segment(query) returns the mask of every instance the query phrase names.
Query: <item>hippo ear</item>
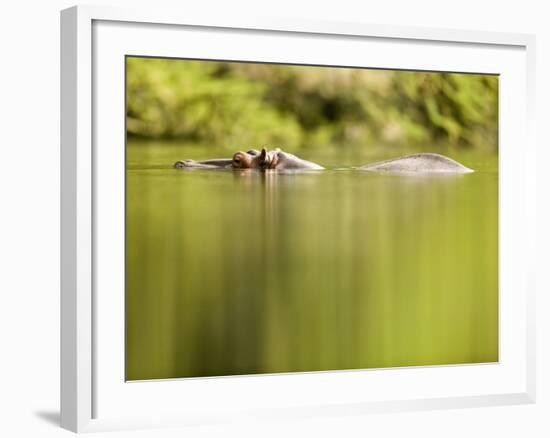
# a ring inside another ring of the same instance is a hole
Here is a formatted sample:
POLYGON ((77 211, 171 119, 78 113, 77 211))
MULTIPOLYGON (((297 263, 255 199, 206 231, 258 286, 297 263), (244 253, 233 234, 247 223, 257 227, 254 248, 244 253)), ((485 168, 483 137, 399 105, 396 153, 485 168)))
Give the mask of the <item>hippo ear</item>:
POLYGON ((262 149, 260 155, 261 160, 265 160, 267 155, 267 151, 265 147, 263 148, 262 149))

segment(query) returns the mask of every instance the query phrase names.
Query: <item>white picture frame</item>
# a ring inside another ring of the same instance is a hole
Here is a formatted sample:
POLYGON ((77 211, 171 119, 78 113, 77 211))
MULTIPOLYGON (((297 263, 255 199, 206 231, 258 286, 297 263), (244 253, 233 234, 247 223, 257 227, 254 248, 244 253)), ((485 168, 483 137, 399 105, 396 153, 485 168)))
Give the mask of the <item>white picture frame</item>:
POLYGON ((535 402, 535 368, 534 271, 535 145, 533 135, 535 38, 531 35, 347 23, 244 18, 232 23, 216 16, 198 17, 186 12, 123 9, 107 7, 77 6, 61 11, 61 390, 61 427, 77 432, 212 423, 223 421, 293 418, 316 415, 342 415, 526 403, 535 402), (225 48, 208 46, 208 41, 229 36, 250 52, 235 52, 224 59, 258 60, 260 48, 270 53, 267 60, 280 59, 295 62, 300 61, 300 44, 315 57, 305 63, 349 65, 359 48, 371 44, 375 54, 368 66, 394 68, 501 73, 506 79, 501 98, 500 212, 500 309, 503 358, 498 364, 456 367, 423 367, 400 369, 205 379, 128 384, 120 380, 120 337, 124 321, 119 306, 120 284, 123 278, 117 246, 108 261, 101 239, 120 243, 120 233, 108 223, 120 219, 120 211, 114 207, 120 200, 120 189, 109 194, 105 187, 120 187, 124 172, 120 166, 121 149, 113 148, 112 154, 96 152, 104 140, 117 143, 124 134, 123 113, 113 118, 106 104, 118 112, 124 93, 119 68, 125 55, 153 54, 178 57, 178 45, 167 43, 175 38, 193 37, 195 31, 199 42, 190 57, 216 58, 225 48), (198 398, 171 406, 184 383, 186 394, 206 394, 203 405, 198 398), (277 54, 277 42, 292 38, 294 53, 277 54), (435 59, 431 60, 406 58, 415 50, 435 59), (373 389, 371 397, 353 390, 363 385, 373 389), (336 59, 337 49, 354 45, 354 49, 336 59), (375 47, 379 43, 393 46, 388 55, 375 47), (289 396, 284 388, 299 388, 300 395, 289 396), (244 395, 231 403, 228 394, 236 392, 244 395), (258 392, 270 394, 270 401, 262 401, 258 392), (323 54, 315 55, 315 48, 323 43, 323 54), (392 380, 400 390, 390 390, 392 380), (455 379, 455 387, 445 385, 455 379))

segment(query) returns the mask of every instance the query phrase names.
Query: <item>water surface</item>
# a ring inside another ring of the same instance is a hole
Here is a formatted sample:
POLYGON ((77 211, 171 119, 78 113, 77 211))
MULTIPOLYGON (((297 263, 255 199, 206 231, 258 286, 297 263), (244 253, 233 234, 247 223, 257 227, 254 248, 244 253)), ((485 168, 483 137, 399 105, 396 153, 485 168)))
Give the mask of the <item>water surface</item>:
POLYGON ((144 379, 489 362, 498 361, 498 177, 496 156, 451 152, 447 154, 477 171, 473 174, 445 176, 404 176, 335 169, 399 156, 403 151, 387 150, 360 154, 337 154, 331 150, 299 155, 315 159, 330 170, 297 174, 247 171, 183 171, 170 168, 174 161, 184 158, 209 158, 228 155, 207 148, 154 143, 129 143, 127 150, 127 350, 127 380, 144 379))

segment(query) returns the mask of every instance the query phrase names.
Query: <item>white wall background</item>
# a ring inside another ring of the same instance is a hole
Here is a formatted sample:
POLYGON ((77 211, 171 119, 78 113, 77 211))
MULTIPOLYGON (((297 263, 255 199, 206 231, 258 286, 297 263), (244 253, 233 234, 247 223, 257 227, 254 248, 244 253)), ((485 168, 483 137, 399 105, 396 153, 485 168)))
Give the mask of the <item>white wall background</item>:
MULTIPOLYGON (((59 395, 59 136, 59 10, 74 4, 71 0, 29 1, 2 3, 0 10, 0 346, 0 437, 46 437, 71 435, 57 427, 59 395)), ((550 97, 550 16, 543 1, 506 2, 495 0, 414 0, 341 0, 323 3, 318 0, 275 0, 271 2, 244 0, 190 2, 161 0, 151 1, 121 1, 94 1, 98 4, 189 8, 204 13, 212 12, 230 18, 240 14, 393 24, 536 33, 538 38, 537 70, 538 82, 537 101, 538 153, 538 264, 537 268, 538 308, 538 401, 536 405, 337 418, 315 419, 272 425, 266 431, 254 424, 225 427, 203 427, 191 429, 110 433, 111 437, 130 436, 164 437, 185 435, 195 437, 240 436, 410 436, 433 437, 524 436, 535 437, 550 436, 550 383, 548 377, 550 350, 550 327, 545 314, 550 309, 548 269, 549 232, 543 225, 549 222, 549 178, 550 144, 547 128, 549 114, 545 104, 550 97)))

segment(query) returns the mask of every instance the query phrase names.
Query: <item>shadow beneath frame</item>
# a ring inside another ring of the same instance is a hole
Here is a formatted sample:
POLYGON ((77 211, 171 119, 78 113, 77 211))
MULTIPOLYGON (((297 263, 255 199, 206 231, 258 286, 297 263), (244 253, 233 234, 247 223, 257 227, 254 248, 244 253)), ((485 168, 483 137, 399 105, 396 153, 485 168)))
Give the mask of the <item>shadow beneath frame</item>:
POLYGON ((49 424, 55 426, 59 426, 60 424, 60 413, 57 411, 36 411, 35 413, 36 417, 40 418, 40 419, 49 424))

